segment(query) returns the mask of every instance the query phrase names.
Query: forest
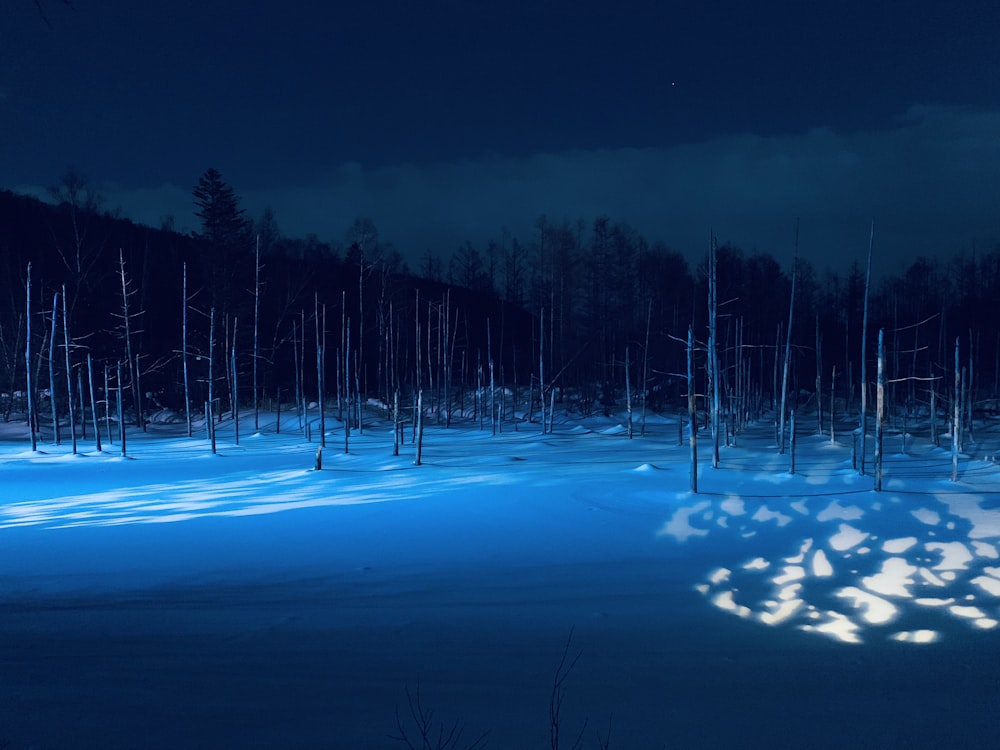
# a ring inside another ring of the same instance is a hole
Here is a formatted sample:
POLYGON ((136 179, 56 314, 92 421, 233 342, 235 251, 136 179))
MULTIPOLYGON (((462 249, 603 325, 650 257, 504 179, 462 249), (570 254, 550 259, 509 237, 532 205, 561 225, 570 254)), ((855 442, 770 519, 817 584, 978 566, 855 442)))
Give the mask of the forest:
POLYGON ((688 330, 692 331, 694 383, 700 406, 712 387, 709 343, 718 351, 717 384, 730 413, 756 413, 786 394, 791 407, 812 403, 822 429, 823 410, 856 408, 863 380, 874 395, 877 331, 884 331, 887 404, 891 418, 928 411, 935 390, 948 398, 959 358, 970 411, 993 408, 1000 383, 1000 332, 992 306, 1000 296, 1000 250, 962 252, 947 262, 917 257, 901 275, 873 280, 867 302, 868 328, 861 363, 866 304, 865 247, 843 249, 858 258, 845 276, 815 267, 797 250, 794 268, 783 268, 771 255, 726 244, 716 248, 706 226, 705 256, 693 266, 681 253, 612 218, 555 222, 539 216, 532 237, 515 237, 501 229, 488 246, 426 252, 417 270, 409 267, 399 250, 382 241, 372 219, 357 218, 339 243, 283 236, 272 212, 248 219, 236 192, 214 168, 203 173, 191 195, 202 230, 192 234, 140 225, 104 210, 96 190, 71 168, 47 201, 0 191, 0 409, 6 422, 31 413, 32 435, 59 443, 94 425, 98 414, 142 427, 152 412, 168 408, 176 413, 221 418, 247 408, 327 409, 362 429, 366 409, 412 408, 420 395, 424 415, 445 426, 457 415, 489 420, 497 430, 509 420, 542 418, 553 407, 582 414, 632 407, 671 414, 687 409, 688 330))

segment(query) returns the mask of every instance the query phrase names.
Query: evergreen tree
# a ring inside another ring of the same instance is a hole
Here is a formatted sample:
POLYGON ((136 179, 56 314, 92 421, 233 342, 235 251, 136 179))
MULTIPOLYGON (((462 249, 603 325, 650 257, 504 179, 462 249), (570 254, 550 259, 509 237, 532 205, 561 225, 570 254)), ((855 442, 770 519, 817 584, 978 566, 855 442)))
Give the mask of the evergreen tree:
POLYGON ((202 230, 196 237, 203 242, 203 262, 204 280, 210 287, 212 303, 223 315, 236 312, 236 291, 249 288, 250 279, 246 269, 254 267, 250 263, 242 262, 252 257, 254 245, 251 239, 251 224, 247 219, 233 188, 223 180, 221 173, 210 167, 200 178, 192 193, 197 210, 195 214, 201 220, 202 230))

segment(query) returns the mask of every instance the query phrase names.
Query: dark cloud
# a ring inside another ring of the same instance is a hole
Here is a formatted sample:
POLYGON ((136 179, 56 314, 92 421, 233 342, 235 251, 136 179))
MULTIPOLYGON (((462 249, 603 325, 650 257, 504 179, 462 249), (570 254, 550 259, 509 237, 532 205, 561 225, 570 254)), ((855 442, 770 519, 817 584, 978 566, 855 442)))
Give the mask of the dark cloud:
MULTIPOLYGON (((480 246, 500 236, 502 226, 524 240, 533 239, 535 220, 544 213, 551 221, 586 219, 603 215, 632 224, 650 241, 662 241, 693 259, 701 257, 712 229, 720 241, 770 253, 786 264, 791 259, 796 218, 801 220, 800 252, 817 267, 844 271, 854 260, 864 261, 871 219, 876 219, 876 272, 896 272, 916 256, 945 256, 974 247, 991 247, 1000 237, 996 200, 1000 193, 1000 111, 950 108, 912 108, 890 129, 842 134, 822 128, 792 136, 729 136, 698 143, 661 148, 572 151, 519 158, 496 156, 458 162, 366 168, 356 163, 342 164, 316 184, 244 191, 235 185, 251 215, 273 206, 283 232, 296 237, 312 232, 324 239, 339 240, 356 215, 373 218, 382 235, 414 262, 427 250, 446 257, 466 240, 480 246)), ((108 207, 120 206, 124 214, 157 226, 164 215, 174 215, 178 229, 195 228, 189 187, 167 186, 155 188, 105 188, 108 207)))

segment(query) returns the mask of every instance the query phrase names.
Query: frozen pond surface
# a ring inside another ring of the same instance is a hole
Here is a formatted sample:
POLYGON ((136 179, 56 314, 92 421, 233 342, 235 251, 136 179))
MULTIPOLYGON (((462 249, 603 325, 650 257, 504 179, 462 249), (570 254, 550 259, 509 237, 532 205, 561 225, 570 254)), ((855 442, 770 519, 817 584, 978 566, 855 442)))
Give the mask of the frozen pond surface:
POLYGON ((374 422, 343 451, 343 431, 332 424, 322 472, 312 471, 314 450, 289 419, 278 436, 271 416, 236 446, 223 425, 218 456, 210 455, 206 440, 177 437, 177 426, 157 424, 131 440, 128 460, 81 441, 81 456, 45 443, 32 455, 12 424, 0 450, 0 739, 12 748, 396 747, 396 707, 407 722, 406 691, 417 691, 437 722, 464 726, 463 747, 488 729, 490 748, 549 747, 549 698, 565 644, 581 656, 567 679, 561 729, 565 748, 584 730, 583 747, 598 747, 611 728, 610 747, 993 748, 1000 711, 1000 472, 991 464, 963 457, 959 483, 950 483, 950 454, 918 439, 887 438, 884 493, 851 469, 849 433, 837 442, 800 431, 795 476, 774 447, 771 426, 751 428, 712 470, 704 437, 699 495, 688 492, 688 447, 678 446, 676 423, 651 418, 645 438, 628 440, 617 420, 566 422, 544 437, 535 424, 494 436, 473 426, 427 430, 423 466, 414 468, 412 445, 393 458, 390 428, 374 422))

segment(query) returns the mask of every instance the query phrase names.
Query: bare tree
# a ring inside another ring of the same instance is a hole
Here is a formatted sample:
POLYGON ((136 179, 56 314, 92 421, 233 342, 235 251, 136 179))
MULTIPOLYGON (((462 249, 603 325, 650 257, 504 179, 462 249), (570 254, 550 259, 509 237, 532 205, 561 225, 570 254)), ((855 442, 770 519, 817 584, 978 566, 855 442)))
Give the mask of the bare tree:
POLYGON ((791 335, 793 324, 798 258, 798 248, 799 226, 797 220, 796 230, 795 248, 793 258, 793 264, 791 290, 789 306, 788 326, 785 338, 785 350, 783 366, 780 406, 779 453, 784 453, 786 403, 788 386, 788 374, 790 358, 791 335))
POLYGON ((861 350, 861 406, 860 429, 860 474, 865 475, 866 432, 867 428, 867 380, 866 355, 869 299, 870 295, 871 264, 874 233, 874 219, 871 224, 870 239, 867 260, 867 268, 865 282, 861 350))
POLYGON ((37 450, 37 438, 35 426, 35 409, 34 392, 31 374, 31 262, 27 266, 26 289, 26 343, 25 348, 26 382, 27 414, 30 435, 31 447, 33 452, 37 450))
POLYGON ((72 449, 72 454, 77 455, 77 442, 74 397, 72 385, 71 344, 69 329, 65 288, 63 284, 62 307, 65 357, 66 377, 66 385, 68 401, 69 426, 71 435, 72 449))

